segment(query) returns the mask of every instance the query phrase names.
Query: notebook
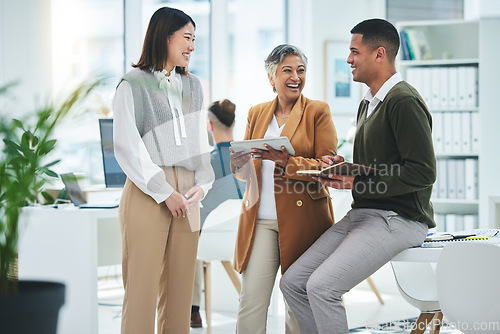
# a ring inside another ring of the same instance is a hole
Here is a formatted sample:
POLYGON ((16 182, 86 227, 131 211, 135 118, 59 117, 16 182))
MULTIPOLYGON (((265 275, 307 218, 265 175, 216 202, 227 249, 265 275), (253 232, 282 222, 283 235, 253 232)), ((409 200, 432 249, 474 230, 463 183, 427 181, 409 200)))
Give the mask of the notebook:
POLYGON ((76 176, 72 173, 66 173, 60 175, 61 179, 65 186, 71 201, 76 207, 83 208, 97 209, 98 208, 102 209, 105 208, 116 208, 119 206, 119 202, 117 201, 110 203, 96 203, 88 204, 84 194, 79 185, 76 176))
POLYGON ((420 247, 429 248, 437 248, 444 247, 446 244, 456 242, 480 242, 500 245, 500 229, 476 229, 471 231, 464 231, 449 233, 444 232, 434 233, 429 234, 424 242, 420 247))
POLYGON ((344 161, 345 162, 336 163, 329 167, 325 168, 321 170, 298 170, 296 175, 308 176, 312 176, 328 178, 328 174, 345 175, 350 175, 354 176, 359 175, 371 175, 376 174, 379 170, 375 168, 368 166, 352 163, 344 161))

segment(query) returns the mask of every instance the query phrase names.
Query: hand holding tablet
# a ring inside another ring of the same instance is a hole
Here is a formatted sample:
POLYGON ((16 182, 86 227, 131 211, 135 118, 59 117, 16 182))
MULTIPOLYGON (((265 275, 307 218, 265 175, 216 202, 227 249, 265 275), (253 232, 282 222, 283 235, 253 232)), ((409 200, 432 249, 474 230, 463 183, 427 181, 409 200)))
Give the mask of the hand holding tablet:
POLYGON ((252 149, 256 149, 267 150, 265 144, 269 145, 273 149, 281 151, 281 147, 284 146, 287 151, 289 155, 294 156, 295 152, 288 138, 286 137, 277 137, 279 138, 274 138, 258 139, 238 141, 233 141, 230 143, 235 152, 244 152, 251 153, 252 149))

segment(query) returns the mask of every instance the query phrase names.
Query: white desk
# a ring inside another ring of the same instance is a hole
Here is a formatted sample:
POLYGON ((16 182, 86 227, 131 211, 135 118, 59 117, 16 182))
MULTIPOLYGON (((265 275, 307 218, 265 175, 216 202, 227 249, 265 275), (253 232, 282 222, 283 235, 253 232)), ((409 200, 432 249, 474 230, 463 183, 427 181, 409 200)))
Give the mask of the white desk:
MULTIPOLYGON (((421 312, 412 333, 424 333, 425 327, 432 322, 431 333, 439 333, 441 323, 443 315, 440 310, 436 271, 436 265, 439 261, 442 251, 447 244, 452 244, 456 242, 441 243, 442 247, 423 247, 411 248, 403 251, 397 255, 391 260, 399 291, 404 299, 411 305, 417 307, 421 312)), ((500 245, 499 237, 494 237, 488 240, 455 241, 462 243, 486 243, 500 245)), ((461 268, 457 268, 456 276, 460 275, 461 268)))
POLYGON ((97 269, 98 265, 121 264, 121 238, 118 217, 118 209, 78 209, 71 206, 57 209, 52 208, 36 207, 25 208, 20 219, 19 260, 19 279, 51 280, 64 283, 66 287, 66 300, 59 314, 58 334, 98 333, 97 269))
MULTIPOLYGON (((392 261, 401 262, 415 262, 436 263, 438 262, 440 255, 444 247, 417 247, 415 248, 410 248, 403 251, 390 260, 392 261)), ((461 242, 474 243, 489 243, 494 244, 500 246, 500 236, 495 236, 488 240, 483 241, 479 240, 461 241, 461 242)))
POLYGON ((440 255, 443 248, 431 248, 418 247, 414 248, 406 249, 394 257, 391 261, 410 262, 418 262, 433 263, 437 263, 440 255))

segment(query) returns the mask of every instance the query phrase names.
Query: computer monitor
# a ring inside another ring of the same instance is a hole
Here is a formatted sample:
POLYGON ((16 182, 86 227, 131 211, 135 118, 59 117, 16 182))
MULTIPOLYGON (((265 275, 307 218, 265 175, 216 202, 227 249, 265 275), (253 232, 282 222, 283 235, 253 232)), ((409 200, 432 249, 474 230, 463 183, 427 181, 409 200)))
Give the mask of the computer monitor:
POLYGON ((107 188, 117 188, 121 187, 125 184, 126 176, 125 174, 117 162, 114 154, 113 137, 113 119, 99 119, 100 134, 101 140, 101 147, 103 160, 103 164, 105 184, 107 188))

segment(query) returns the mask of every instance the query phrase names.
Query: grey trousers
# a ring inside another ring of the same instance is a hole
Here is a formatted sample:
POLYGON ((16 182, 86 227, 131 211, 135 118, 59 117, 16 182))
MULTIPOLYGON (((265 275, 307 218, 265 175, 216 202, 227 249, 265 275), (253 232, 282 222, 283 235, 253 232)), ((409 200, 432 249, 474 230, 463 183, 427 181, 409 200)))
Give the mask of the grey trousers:
POLYGON ((409 220, 391 211, 372 209, 351 209, 345 217, 325 232, 285 273, 280 282, 280 288, 295 316, 302 334, 326 333, 331 334, 347 334, 349 330, 345 310, 342 304, 342 295, 371 275, 402 250, 422 244, 426 236, 428 229, 426 224, 409 220))

